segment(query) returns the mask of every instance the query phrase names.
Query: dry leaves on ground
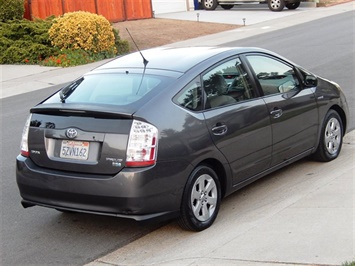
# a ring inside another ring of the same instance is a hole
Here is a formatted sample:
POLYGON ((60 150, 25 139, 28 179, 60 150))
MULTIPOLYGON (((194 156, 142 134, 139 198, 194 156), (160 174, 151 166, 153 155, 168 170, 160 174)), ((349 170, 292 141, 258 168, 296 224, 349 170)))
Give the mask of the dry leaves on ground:
POLYGON ((130 43, 130 47, 132 51, 135 51, 136 49, 126 29, 127 28, 133 37, 140 50, 164 45, 197 37, 229 30, 235 29, 241 26, 228 24, 214 23, 191 21, 167 19, 153 18, 151 19, 146 19, 120 22, 113 24, 114 28, 118 29, 121 39, 126 40, 130 43))

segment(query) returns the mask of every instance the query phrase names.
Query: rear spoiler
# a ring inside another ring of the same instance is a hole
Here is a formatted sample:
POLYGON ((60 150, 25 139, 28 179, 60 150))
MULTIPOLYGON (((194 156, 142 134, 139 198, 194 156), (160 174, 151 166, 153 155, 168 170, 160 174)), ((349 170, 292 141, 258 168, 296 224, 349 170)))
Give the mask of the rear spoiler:
POLYGON ((67 103, 54 103, 52 104, 40 104, 30 109, 31 113, 45 114, 56 115, 71 116, 73 115, 86 117, 109 118, 121 118, 132 119, 135 111, 131 107, 131 109, 127 106, 122 107, 114 105, 109 105, 89 104, 67 103))

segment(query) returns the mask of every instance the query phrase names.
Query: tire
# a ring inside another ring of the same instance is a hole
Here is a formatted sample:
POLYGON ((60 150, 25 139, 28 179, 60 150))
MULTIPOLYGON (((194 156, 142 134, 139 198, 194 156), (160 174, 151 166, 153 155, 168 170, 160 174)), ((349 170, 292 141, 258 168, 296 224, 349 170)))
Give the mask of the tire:
POLYGON ((202 0, 202 5, 205 10, 214 10, 216 9, 218 5, 217 0, 202 0))
POLYGON ((222 8, 226 10, 229 10, 233 8, 235 6, 233 5, 228 5, 224 4, 220 6, 222 7, 222 8))
POLYGON ((183 196, 181 205, 180 216, 177 221, 181 228, 192 231, 201 231, 206 229, 212 225, 216 218, 220 207, 221 195, 220 183, 216 174, 211 168, 205 165, 200 165, 192 172, 188 180, 183 193, 183 196))
POLYGON ((342 121, 338 113, 333 110, 331 110, 326 114, 322 128, 320 140, 316 151, 313 155, 313 158, 319 161, 326 162, 333 160, 339 156, 342 147, 343 137, 343 126, 342 121))
POLYGON ((297 9, 300 5, 300 2, 296 2, 292 3, 289 3, 285 4, 286 7, 291 10, 297 9))
POLYGON ((271 11, 273 11, 278 12, 283 10, 285 6, 285 1, 283 0, 268 0, 268 6, 271 11))

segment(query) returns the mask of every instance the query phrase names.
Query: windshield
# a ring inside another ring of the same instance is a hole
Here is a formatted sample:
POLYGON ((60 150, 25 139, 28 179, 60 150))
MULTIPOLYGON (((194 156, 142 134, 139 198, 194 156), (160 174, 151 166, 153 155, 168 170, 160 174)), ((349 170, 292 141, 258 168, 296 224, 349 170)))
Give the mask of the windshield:
POLYGON ((49 98, 43 103, 56 103, 60 102, 67 103, 80 103, 101 104, 124 105, 130 104, 141 99, 150 92, 157 91, 168 85, 172 78, 163 76, 153 75, 131 74, 127 72, 126 73, 94 74, 85 76, 79 79, 65 87, 58 93, 49 98))

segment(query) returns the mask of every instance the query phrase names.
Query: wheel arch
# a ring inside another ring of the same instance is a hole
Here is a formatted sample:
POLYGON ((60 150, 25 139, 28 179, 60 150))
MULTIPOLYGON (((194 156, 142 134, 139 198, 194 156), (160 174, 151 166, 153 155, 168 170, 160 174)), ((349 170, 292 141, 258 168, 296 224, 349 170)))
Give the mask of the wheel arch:
POLYGON ((337 112, 339 115, 342 121, 343 127, 343 137, 347 131, 347 120, 346 115, 343 109, 338 105, 334 105, 332 106, 331 106, 329 110, 333 110, 337 112))
MULTIPOLYGON (((332 110, 338 113, 340 117, 343 127, 343 137, 346 133, 347 125, 347 120, 346 113, 338 104, 334 104, 324 109, 322 113, 319 121, 320 125, 319 124, 320 128, 321 128, 324 122, 324 119, 327 113, 331 110, 332 110)), ((321 136, 321 130, 319 130, 316 144, 315 148, 312 153, 315 152, 320 142, 321 136)))
POLYGON ((342 140, 345 134, 346 130, 347 121, 346 116, 346 112, 338 105, 332 105, 327 111, 321 123, 319 133, 317 145, 312 153, 311 157, 316 160, 322 162, 328 162, 337 158, 340 153, 342 144, 342 140), (330 125, 330 121, 335 118, 337 120, 339 119, 340 126, 342 127, 342 134, 337 134, 337 126, 335 126, 333 131, 330 125))
POLYGON ((214 170, 217 175, 218 178, 221 186, 221 199, 225 197, 227 192, 228 183, 228 179, 226 170, 222 163, 218 160, 213 158, 208 158, 210 159, 206 159, 200 162, 198 165, 205 165, 209 167, 214 170))

